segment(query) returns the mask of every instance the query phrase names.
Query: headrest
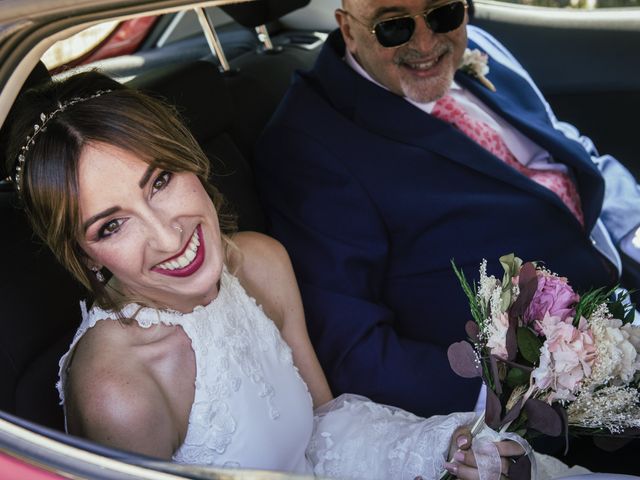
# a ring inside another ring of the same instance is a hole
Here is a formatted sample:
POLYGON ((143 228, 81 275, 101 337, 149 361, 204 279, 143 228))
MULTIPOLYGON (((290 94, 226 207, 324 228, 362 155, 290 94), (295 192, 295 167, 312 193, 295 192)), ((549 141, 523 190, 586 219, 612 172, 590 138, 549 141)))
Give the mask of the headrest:
POLYGON ((252 28, 274 21, 291 12, 309 4, 311 0, 255 0, 250 2, 219 7, 237 22, 245 27, 252 28))
POLYGON ((157 69, 152 72, 140 75, 127 84, 132 87, 141 89, 152 95, 160 97, 172 105, 176 106, 180 115, 197 139, 201 142, 228 129, 233 115, 233 107, 230 100, 223 76, 213 62, 197 61, 192 63, 176 66, 171 66, 165 69, 157 69))

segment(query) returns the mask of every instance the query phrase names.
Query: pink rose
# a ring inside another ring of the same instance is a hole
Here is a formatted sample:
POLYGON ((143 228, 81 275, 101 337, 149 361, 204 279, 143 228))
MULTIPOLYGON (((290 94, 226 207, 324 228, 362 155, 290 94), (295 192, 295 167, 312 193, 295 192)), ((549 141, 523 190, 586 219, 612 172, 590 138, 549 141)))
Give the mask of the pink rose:
POLYGON ((589 376, 596 357, 596 352, 593 335, 585 319, 582 317, 577 328, 557 316, 551 316, 547 314, 542 321, 535 322, 546 339, 541 350, 540 365, 531 373, 535 383, 540 390, 551 389, 551 394, 548 399, 550 403, 556 400, 569 400, 574 399, 574 394, 583 379, 589 376))
POLYGON ((573 291, 565 277, 559 277, 539 269, 536 273, 538 282, 536 291, 527 309, 524 314, 523 320, 526 325, 532 324, 536 333, 542 334, 537 323, 547 315, 558 317, 564 321, 569 317, 574 315, 574 311, 573 307, 580 297, 573 291))

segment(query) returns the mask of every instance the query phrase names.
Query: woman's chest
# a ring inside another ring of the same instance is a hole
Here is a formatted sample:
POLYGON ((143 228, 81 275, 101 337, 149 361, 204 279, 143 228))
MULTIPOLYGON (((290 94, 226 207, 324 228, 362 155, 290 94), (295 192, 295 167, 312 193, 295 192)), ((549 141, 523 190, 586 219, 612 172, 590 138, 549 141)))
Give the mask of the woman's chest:
POLYGON ((250 468, 265 468, 294 471, 304 471, 306 446, 311 435, 313 418, 312 401, 306 386, 292 362, 291 351, 277 333, 266 327, 259 336, 260 328, 256 326, 251 332, 245 331, 237 337, 224 335, 224 342, 219 342, 219 335, 212 335, 206 345, 202 341, 194 342, 196 364, 195 393, 190 415, 188 430, 184 443, 173 458, 179 462, 250 468))

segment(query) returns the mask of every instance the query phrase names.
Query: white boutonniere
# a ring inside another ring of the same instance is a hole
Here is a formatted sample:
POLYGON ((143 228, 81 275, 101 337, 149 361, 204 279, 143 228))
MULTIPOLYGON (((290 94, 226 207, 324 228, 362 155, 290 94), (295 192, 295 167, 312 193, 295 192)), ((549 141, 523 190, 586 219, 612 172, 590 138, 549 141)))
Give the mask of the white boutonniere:
POLYGON ((496 91, 495 86, 485 77, 489 73, 488 60, 488 55, 477 49, 471 50, 467 48, 464 53, 461 64, 459 68, 463 71, 477 78, 480 83, 493 92, 496 91))

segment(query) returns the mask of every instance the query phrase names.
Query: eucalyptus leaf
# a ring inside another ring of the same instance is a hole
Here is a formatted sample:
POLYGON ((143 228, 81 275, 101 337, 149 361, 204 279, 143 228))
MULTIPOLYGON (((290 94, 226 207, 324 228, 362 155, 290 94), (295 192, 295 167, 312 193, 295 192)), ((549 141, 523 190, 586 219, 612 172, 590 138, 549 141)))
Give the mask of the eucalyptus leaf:
POLYGON ((491 428, 495 430, 499 428, 501 422, 502 406, 498 397, 490 388, 487 388, 486 404, 485 411, 485 423, 491 428))
POLYGON ((502 426, 509 424, 516 420, 520 413, 522 409, 523 405, 523 399, 521 398, 506 414, 502 420, 501 425, 502 426))
POLYGON ((478 325, 473 321, 468 321, 465 325, 465 331, 469 337, 474 343, 479 341, 479 335, 480 331, 478 325))
POLYGON ((474 378, 482 375, 482 371, 476 354, 471 345, 465 341, 462 341, 451 344, 447 351, 448 360, 453 371, 458 375, 464 378, 474 378))
POLYGON ((556 410, 551 406, 544 402, 539 400, 531 398, 525 403, 524 408, 527 414, 527 426, 547 435, 555 437, 562 435, 564 428, 564 422, 560 412, 556 410))

